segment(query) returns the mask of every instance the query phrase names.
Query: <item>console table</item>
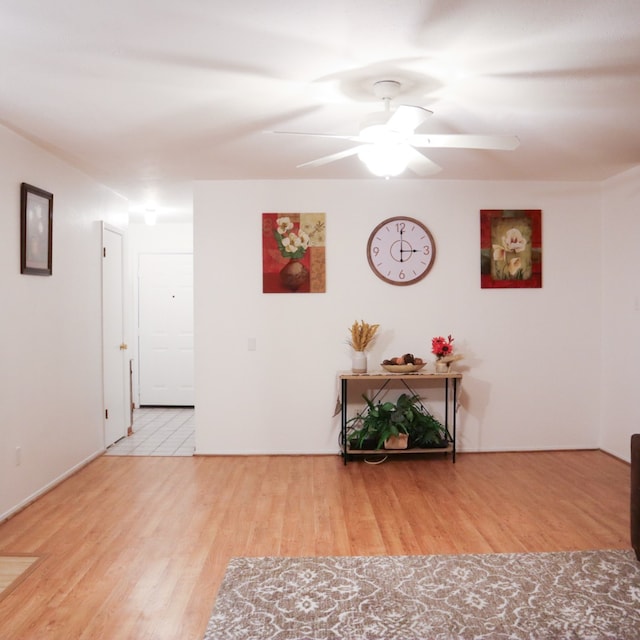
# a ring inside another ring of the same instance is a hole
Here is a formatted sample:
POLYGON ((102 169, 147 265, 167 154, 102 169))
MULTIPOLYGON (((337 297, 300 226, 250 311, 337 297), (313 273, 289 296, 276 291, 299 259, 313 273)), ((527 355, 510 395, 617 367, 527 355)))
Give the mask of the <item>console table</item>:
POLYGON ((455 463, 456 453, 456 411, 458 387, 458 381, 462 379, 462 374, 457 372, 439 373, 390 373, 383 371, 363 374, 345 373, 339 374, 341 385, 341 451, 345 466, 349 455, 366 455, 381 454, 388 455, 414 453, 452 452, 452 462, 455 463), (444 384, 445 396, 445 409, 444 425, 448 446, 444 448, 437 448, 423 449, 419 448, 405 449, 381 449, 371 450, 349 449, 347 438, 347 417, 348 383, 352 381, 363 382, 377 388, 372 401, 394 380, 400 381, 412 395, 420 395, 411 387, 426 382, 440 382, 444 384))

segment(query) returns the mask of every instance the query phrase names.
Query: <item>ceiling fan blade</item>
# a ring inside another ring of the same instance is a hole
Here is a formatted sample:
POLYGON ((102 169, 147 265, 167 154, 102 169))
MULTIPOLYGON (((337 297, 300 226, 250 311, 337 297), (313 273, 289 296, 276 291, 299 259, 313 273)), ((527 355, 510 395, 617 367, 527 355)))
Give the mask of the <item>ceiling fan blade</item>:
POLYGON ((408 139, 408 143, 416 147, 423 148, 460 148, 477 149, 500 150, 514 150, 519 146, 520 142, 517 136, 501 135, 478 135, 456 134, 415 134, 408 139))
POLYGON ((409 135, 433 113, 424 108, 418 106, 404 105, 400 105, 392 114, 386 124, 387 127, 402 134, 409 135))
POLYGON ((352 141, 357 142, 362 142, 362 140, 359 136, 322 133, 297 132, 293 131, 268 131, 265 133, 292 135, 330 138, 335 139, 340 139, 352 141))
POLYGON ((426 177, 426 176, 433 175, 441 171, 441 167, 418 151, 411 147, 407 148, 408 162, 407 167, 418 175, 426 177))
POLYGON ((318 159, 297 165, 298 168, 305 167, 316 167, 354 155, 356 155, 361 149, 368 145, 360 145, 343 151, 319 158, 318 159))

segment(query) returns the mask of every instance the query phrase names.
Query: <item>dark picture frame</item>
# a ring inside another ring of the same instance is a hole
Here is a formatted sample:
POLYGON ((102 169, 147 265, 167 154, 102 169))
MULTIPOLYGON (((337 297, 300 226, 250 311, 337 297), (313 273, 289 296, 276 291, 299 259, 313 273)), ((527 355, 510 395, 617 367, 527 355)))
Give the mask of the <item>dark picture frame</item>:
POLYGON ((52 276, 52 242, 53 194, 39 188, 25 183, 21 183, 21 274, 52 276))
POLYGON ((501 289, 506 288, 542 288, 542 211, 538 209, 514 210, 496 210, 482 209, 480 214, 481 258, 481 288, 501 289))

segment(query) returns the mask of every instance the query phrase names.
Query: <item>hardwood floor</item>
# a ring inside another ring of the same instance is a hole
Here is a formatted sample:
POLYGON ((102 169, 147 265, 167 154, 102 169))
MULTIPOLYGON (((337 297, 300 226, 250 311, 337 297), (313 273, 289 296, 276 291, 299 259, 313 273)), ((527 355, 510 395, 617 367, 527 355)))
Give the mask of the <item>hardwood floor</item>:
POLYGON ((37 569, 0 602, 0 638, 15 640, 83 639, 100 640, 201 640, 228 560, 234 556, 374 555, 540 551, 629 547, 629 465, 599 451, 559 452, 460 454, 455 465, 443 457, 397 458, 376 466, 354 461, 344 468, 339 456, 146 458, 102 456, 0 527, 0 553, 30 553, 44 556, 37 569))

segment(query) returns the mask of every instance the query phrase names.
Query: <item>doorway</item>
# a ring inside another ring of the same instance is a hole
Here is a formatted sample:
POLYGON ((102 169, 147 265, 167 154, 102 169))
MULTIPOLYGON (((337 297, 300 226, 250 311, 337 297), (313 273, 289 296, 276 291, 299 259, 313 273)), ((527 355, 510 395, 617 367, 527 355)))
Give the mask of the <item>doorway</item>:
POLYGON ((193 407, 143 407, 134 409, 133 434, 121 440, 108 449, 105 455, 118 456, 193 456, 195 448, 195 424, 193 407))
POLYGON ((193 303, 193 253, 140 253, 138 267, 138 374, 139 406, 194 406, 193 303))

